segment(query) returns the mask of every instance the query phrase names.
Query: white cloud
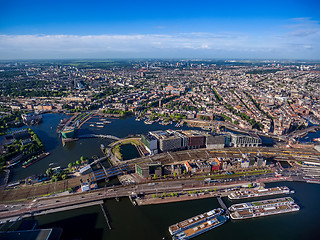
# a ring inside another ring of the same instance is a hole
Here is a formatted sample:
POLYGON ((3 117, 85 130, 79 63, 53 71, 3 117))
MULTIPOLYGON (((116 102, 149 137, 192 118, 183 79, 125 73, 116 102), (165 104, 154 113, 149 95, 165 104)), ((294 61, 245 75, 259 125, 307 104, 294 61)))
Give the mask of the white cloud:
POLYGON ((0 59, 19 59, 27 58, 31 59, 42 58, 103 58, 126 57, 209 57, 213 58, 217 57, 224 58, 232 57, 247 58, 251 57, 266 58, 303 58, 308 57, 317 58, 309 55, 303 55, 302 49, 306 50, 311 49, 319 51, 319 45, 309 41, 301 40, 294 40, 287 44, 288 38, 305 39, 298 35, 313 37, 315 29, 309 29, 307 33, 300 32, 295 26, 290 33, 285 33, 280 37, 276 37, 267 35, 263 36, 259 36, 241 33, 229 33, 219 34, 203 32, 199 32, 168 34, 163 34, 105 35, 0 35, 0 59), (289 44, 302 44, 303 48, 296 48, 296 52, 288 49, 289 44))

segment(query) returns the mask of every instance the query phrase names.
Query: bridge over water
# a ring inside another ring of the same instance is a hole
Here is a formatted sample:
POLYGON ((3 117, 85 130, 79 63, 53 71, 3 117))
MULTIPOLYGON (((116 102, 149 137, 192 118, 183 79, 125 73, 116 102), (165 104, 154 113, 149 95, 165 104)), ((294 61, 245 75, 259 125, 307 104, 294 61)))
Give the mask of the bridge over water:
POLYGON ((86 134, 84 135, 78 136, 78 138, 106 138, 114 140, 119 140, 121 139, 115 136, 110 135, 94 134, 86 134))

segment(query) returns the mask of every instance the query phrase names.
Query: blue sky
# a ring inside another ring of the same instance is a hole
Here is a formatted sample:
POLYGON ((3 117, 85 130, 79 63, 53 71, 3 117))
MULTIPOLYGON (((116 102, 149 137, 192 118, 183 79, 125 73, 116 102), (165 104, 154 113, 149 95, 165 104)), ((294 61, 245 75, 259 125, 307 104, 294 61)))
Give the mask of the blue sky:
POLYGON ((164 1, 79 1, 67 0, 62 1, 10 0, 0 0, 0 59, 40 59, 63 58, 230 58, 291 59, 320 59, 320 1, 315 0, 257 1, 182 1, 178 0, 164 1))

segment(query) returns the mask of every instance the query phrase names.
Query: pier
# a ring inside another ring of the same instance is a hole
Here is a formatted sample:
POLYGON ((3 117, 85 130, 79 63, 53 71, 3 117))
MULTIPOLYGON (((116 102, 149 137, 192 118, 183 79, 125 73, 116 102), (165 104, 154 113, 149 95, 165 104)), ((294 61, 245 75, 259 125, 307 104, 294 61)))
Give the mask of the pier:
POLYGON ((87 207, 94 206, 100 204, 100 205, 103 204, 103 200, 98 200, 100 201, 94 201, 83 203, 76 204, 68 206, 63 207, 59 207, 46 210, 38 210, 30 211, 23 213, 17 217, 10 217, 2 219, 0 223, 3 222, 7 221, 14 222, 21 220, 22 218, 26 218, 32 216, 38 216, 43 215, 60 212, 87 207))
POLYGON ((217 197, 217 199, 220 205, 224 210, 227 215, 229 215, 229 211, 227 207, 221 197, 217 197))
POLYGON ((110 223, 105 210, 103 206, 103 204, 100 204, 101 209, 107 224, 110 230, 112 230, 110 223))

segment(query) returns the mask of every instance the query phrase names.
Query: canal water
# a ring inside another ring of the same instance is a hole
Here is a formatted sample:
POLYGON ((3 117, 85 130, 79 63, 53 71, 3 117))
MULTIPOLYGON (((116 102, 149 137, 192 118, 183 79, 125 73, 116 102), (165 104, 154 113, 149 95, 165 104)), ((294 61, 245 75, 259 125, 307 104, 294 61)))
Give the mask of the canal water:
POLYGON ((124 160, 128 160, 140 157, 140 155, 135 146, 131 144, 125 144, 120 146, 120 152, 122 155, 122 159, 124 160))

